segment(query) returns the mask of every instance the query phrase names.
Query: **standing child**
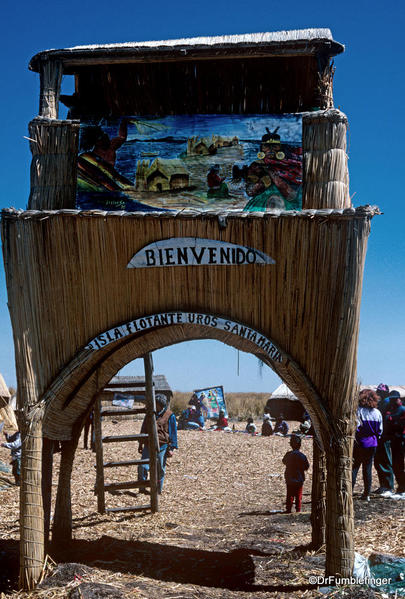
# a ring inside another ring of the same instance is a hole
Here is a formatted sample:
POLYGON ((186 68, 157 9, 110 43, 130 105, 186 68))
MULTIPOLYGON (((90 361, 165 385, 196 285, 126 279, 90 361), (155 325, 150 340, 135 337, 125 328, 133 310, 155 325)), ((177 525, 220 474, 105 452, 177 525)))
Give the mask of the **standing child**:
POLYGON ((15 483, 18 487, 20 484, 21 462, 21 437, 19 431, 13 431, 9 433, 4 432, 6 442, 1 444, 2 447, 8 448, 11 452, 11 457, 12 471, 15 481, 15 483))
POLYGON ((285 474, 285 479, 287 488, 286 501, 286 512, 291 513, 293 504, 295 499, 295 505, 297 513, 301 511, 303 485, 305 478, 305 471, 309 469, 309 464, 306 456, 300 451, 301 443, 301 438, 297 435, 291 435, 290 444, 293 450, 286 453, 282 460, 286 467, 285 474))

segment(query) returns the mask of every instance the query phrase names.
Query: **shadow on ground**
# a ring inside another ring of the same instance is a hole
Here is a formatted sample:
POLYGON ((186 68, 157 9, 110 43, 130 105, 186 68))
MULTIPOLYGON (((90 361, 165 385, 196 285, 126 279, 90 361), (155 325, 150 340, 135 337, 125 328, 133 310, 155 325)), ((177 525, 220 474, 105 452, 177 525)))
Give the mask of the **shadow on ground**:
POLYGON ((155 580, 208 587, 215 587, 237 591, 296 591, 314 587, 308 585, 293 585, 288 583, 283 586, 255 584, 255 565, 251 555, 272 555, 243 548, 227 552, 203 550, 156 543, 122 540, 106 536, 95 541, 77 540, 72 541, 69 546, 51 548, 52 558, 58 562, 72 561, 102 569, 147 577, 155 580))

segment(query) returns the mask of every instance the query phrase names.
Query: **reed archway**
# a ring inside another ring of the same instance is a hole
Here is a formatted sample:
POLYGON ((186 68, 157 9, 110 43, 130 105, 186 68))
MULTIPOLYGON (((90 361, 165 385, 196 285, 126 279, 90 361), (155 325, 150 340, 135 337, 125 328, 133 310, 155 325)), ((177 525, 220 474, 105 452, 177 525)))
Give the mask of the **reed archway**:
MULTIPOLYGON (((214 327, 210 324, 175 324, 153 328, 141 334, 128 335, 110 343, 104 349, 100 348, 94 354, 83 349, 54 382, 44 397, 47 396, 43 427, 44 438, 62 439, 62 458, 54 517, 53 540, 64 542, 72 536, 71 477, 74 457, 82 426, 84 416, 99 393, 114 375, 124 366, 133 360, 141 357, 146 353, 191 340, 214 339, 230 346, 258 357, 288 384, 293 387, 299 398, 310 413, 318 436, 318 458, 323 455, 323 445, 335 434, 330 413, 324 407, 311 382, 293 358, 278 348, 283 358, 282 362, 270 360, 269 356, 253 341, 240 336, 240 327, 247 328, 253 333, 252 329, 240 323, 224 318, 228 326, 226 331, 214 327), (60 385, 63 380, 63 393, 56 393, 60 385), (94 355, 98 355, 98 361, 94 363, 94 355), (69 371, 70 380, 66 375, 69 371)), ((313 504, 311 521, 313 526, 312 542, 317 544, 317 539, 324 535, 324 496, 319 498, 322 492, 317 488, 312 498, 313 504)), ((199 313, 200 320, 210 323, 217 316, 199 313)), ((44 496, 44 502, 47 507, 45 520, 49 519, 50 497, 44 496)), ((147 320, 157 315, 146 315, 139 320, 147 320)), ((319 474, 318 463, 314 463, 314 470, 319 474)), ((256 331, 258 340, 263 337, 256 331)), ((98 335, 99 340, 107 331, 98 335)), ((47 520, 44 526, 49 527, 47 520)))
POLYGON ((18 389, 25 439, 23 466, 21 531, 21 575, 38 575, 43 557, 43 515, 41 504, 41 441, 51 435, 50 413, 58 429, 53 436, 69 442, 73 425, 97 390, 129 359, 185 339, 213 337, 257 355, 272 367, 309 409, 315 421, 317 414, 327 459, 328 474, 327 487, 328 515, 326 573, 350 575, 353 562, 353 517, 351 493, 351 455, 354 426, 354 397, 356 386, 356 354, 363 265, 373 208, 309 211, 297 213, 231 215, 225 221, 216 214, 184 214, 156 219, 154 215, 68 211, 3 211, 2 227, 9 302, 15 338, 18 389), (271 257, 274 263, 267 265, 182 267, 178 268, 126 268, 133 255, 154 240, 184 237, 242 243, 271 257), (95 351, 88 344, 99 335, 149 315, 183 312, 228 317, 267 338, 287 359, 281 363, 251 340, 210 325, 170 324, 147 332, 132 330, 95 351), (104 373, 99 358, 112 352, 104 373), (69 395, 73 400, 62 410, 69 395))
MULTIPOLYGON (((126 335, 97 348, 93 341, 81 349, 50 386, 42 398, 44 410, 43 435, 51 439, 66 440, 71 439, 73 428, 87 410, 95 395, 103 389, 114 374, 131 361, 151 352, 185 341, 201 339, 215 339, 242 351, 253 354, 268 366, 294 390, 311 415, 320 440, 328 439, 335 434, 330 412, 307 375, 293 358, 268 338, 246 324, 234 321, 231 317, 220 317, 210 314, 177 311, 171 313, 174 323, 181 315, 184 321, 180 324, 164 324, 150 327, 145 331, 126 335), (225 330, 212 325, 220 321, 225 324, 225 330), (94 349, 88 349, 92 343, 94 349), (191 324, 190 318, 196 321, 191 324)), ((105 339, 109 332, 120 329, 127 329, 129 323, 124 323, 100 333, 95 339, 105 339)), ((152 321, 167 315, 167 313, 141 316, 136 321, 152 321)))

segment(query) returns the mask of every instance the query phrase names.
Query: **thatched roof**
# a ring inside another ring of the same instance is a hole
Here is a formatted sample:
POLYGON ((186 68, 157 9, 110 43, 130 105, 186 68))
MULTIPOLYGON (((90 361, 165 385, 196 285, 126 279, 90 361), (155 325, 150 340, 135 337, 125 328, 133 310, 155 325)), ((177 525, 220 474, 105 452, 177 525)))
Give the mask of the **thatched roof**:
POLYGON ((41 63, 49 59, 62 60, 64 72, 74 72, 76 66, 133 62, 156 61, 167 59, 176 59, 185 60, 197 57, 201 58, 252 55, 274 56, 283 55, 313 55, 320 51, 331 56, 344 52, 344 45, 334 41, 330 29, 326 28, 312 28, 310 29, 246 34, 188 38, 154 41, 129 42, 113 44, 76 46, 69 48, 45 50, 35 55, 29 63, 30 70, 39 72, 41 63))
POLYGON ((163 174, 168 178, 172 177, 171 176, 180 174, 189 175, 189 174, 183 163, 178 159, 166 159, 156 158, 146 172, 146 178, 150 177, 154 172, 159 171, 163 174))
MULTIPOLYGON (((103 390, 106 392, 130 393, 136 391, 145 391, 145 377, 141 376, 114 376, 103 390)), ((154 387, 156 392, 166 391, 172 393, 171 388, 167 380, 165 375, 154 375, 153 378, 154 387)))
POLYGON ((2 375, 0 373, 0 397, 9 398, 11 397, 10 393, 4 379, 2 375))
POLYGON ((271 396, 270 401, 273 399, 285 399, 293 401, 297 401, 298 399, 296 395, 288 388, 286 384, 282 383, 282 384, 278 386, 276 390, 272 392, 271 396))

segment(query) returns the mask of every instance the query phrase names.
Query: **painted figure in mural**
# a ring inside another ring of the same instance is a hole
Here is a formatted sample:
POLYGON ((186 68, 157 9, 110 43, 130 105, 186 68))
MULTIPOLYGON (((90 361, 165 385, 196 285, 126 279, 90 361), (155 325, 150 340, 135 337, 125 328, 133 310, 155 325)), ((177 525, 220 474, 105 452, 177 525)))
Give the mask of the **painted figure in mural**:
POLYGON ((244 211, 262 211, 268 209, 287 209, 299 208, 301 204, 302 164, 300 156, 301 149, 297 148, 294 153, 290 147, 286 156, 287 149, 283 147, 280 136, 277 132, 278 127, 271 133, 268 128, 262 138, 257 158, 248 168, 246 174, 246 194, 252 198, 246 205, 244 211))
POLYGON ((217 163, 210 168, 207 177, 207 183, 208 187, 207 198, 224 198, 229 197, 229 192, 227 184, 225 182, 225 177, 220 177, 220 167, 217 163))
POLYGON ((357 412, 357 425, 353 450, 352 488, 354 487, 359 469, 361 464, 363 474, 364 488, 361 500, 370 501, 370 495, 372 480, 372 469, 373 461, 377 446, 383 430, 383 424, 381 412, 376 408, 379 400, 378 395, 370 389, 363 389, 359 395, 359 404, 357 412))
MULTIPOLYGON (((166 465, 167 459, 173 456, 173 451, 178 448, 177 439, 177 424, 175 416, 168 407, 166 397, 161 394, 156 394, 156 424, 158 437, 160 448, 158 454, 158 494, 162 492, 163 485, 166 469, 166 465)), ((140 440, 138 450, 141 455, 142 459, 148 459, 150 454, 147 441, 140 440)), ((143 464, 138 466, 138 481, 146 481, 148 477, 149 465, 143 464)), ((146 417, 142 423, 141 434, 148 432, 147 427, 146 417)), ((149 492, 145 488, 141 488, 139 492, 145 494, 149 492)))
POLYGON ((308 458, 300 451, 301 445, 301 438, 297 435, 292 435, 290 441, 292 451, 287 452, 283 458, 283 463, 286 467, 285 472, 285 480, 287 489, 286 498, 286 512, 290 514, 295 500, 296 513, 301 511, 303 487, 305 479, 305 473, 309 468, 308 458))
POLYGON ((205 419, 206 418, 208 417, 209 410, 209 406, 207 398, 204 392, 202 392, 198 395, 195 393, 192 394, 192 396, 189 401, 189 405, 194 405, 197 409, 197 410, 201 411, 205 419))
POLYGON ((122 175, 115 169, 115 165, 117 157, 117 151, 125 142, 127 138, 128 119, 123 118, 120 123, 118 133, 116 137, 110 137, 99 125, 93 126, 88 126, 82 130, 80 141, 81 152, 78 158, 78 188, 83 191, 98 192, 119 192, 133 187, 133 183, 128 179, 122 175))

